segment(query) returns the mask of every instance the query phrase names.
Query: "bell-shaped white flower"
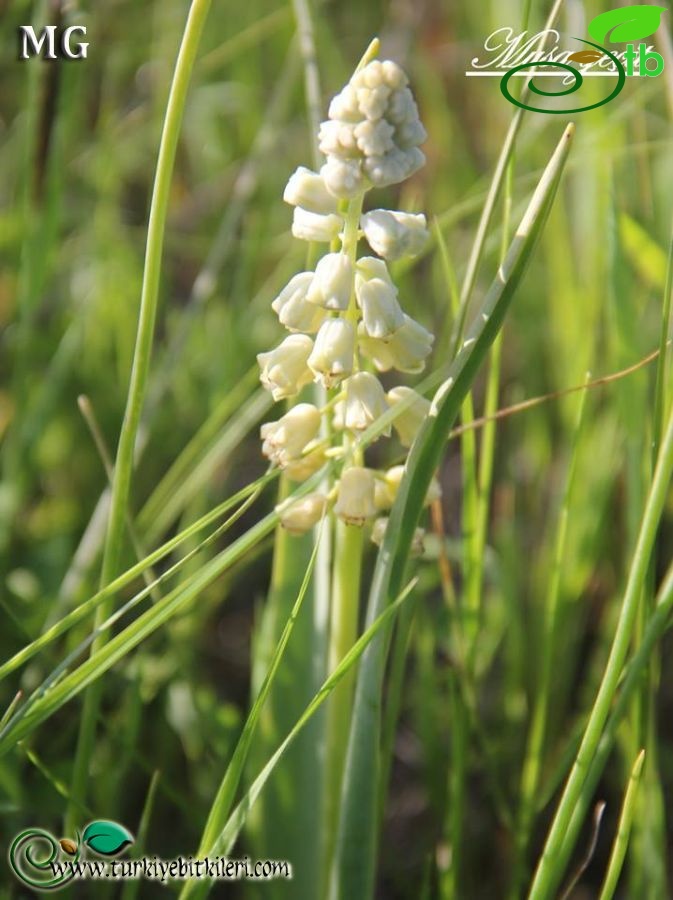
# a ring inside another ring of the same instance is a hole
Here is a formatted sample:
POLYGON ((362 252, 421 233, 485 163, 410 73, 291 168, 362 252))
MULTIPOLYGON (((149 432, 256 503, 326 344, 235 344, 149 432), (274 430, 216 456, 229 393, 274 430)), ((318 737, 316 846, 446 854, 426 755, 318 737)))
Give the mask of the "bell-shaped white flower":
POLYGON ((414 440, 430 409, 431 403, 411 388, 404 386, 396 386, 386 394, 386 399, 390 406, 394 408, 399 405, 403 408, 393 421, 393 425, 403 446, 410 447, 414 440))
POLYGON ((327 389, 332 387, 352 372, 355 343, 355 332, 351 323, 342 318, 329 318, 324 321, 316 337, 314 347, 308 358, 308 365, 316 377, 315 381, 321 381, 327 389))
MULTIPOLYGON (((378 517, 375 521, 372 527, 371 539, 374 544, 381 547, 385 535, 389 520, 387 517, 378 517)), ((425 531, 422 527, 415 528, 410 549, 410 556, 419 556, 423 554, 425 549, 424 543, 425 531)))
POLYGON ((344 226, 343 220, 339 215, 314 213, 301 207, 296 207, 293 216, 292 232, 293 236, 299 239, 308 241, 328 243, 335 239, 344 226))
POLYGON ((303 482, 320 469, 325 464, 327 459, 324 448, 320 446, 316 446, 315 448, 306 452, 300 457, 296 459, 292 459, 287 462, 284 469, 284 474, 291 480, 297 482, 303 482))
POLYGON ((409 373, 417 373, 423 370, 426 358, 431 352, 434 336, 419 323, 405 314, 404 323, 387 342, 369 337, 362 322, 358 330, 360 348, 373 362, 378 371, 387 371, 392 368, 409 373))
MULTIPOLYGON (((366 429, 370 425, 386 411, 388 407, 385 398, 385 393, 378 379, 372 374, 365 372, 359 372, 352 375, 345 383, 346 393, 343 412, 343 423, 345 428, 358 431, 366 429)), ((390 434, 390 426, 382 432, 386 436, 390 434)))
POLYGON ((307 532, 321 520, 327 507, 327 498, 322 494, 316 491, 288 504, 282 504, 275 509, 279 514, 281 525, 292 534, 299 535, 307 532))
MULTIPOLYGON (((405 470, 405 465, 398 465, 390 468, 376 481, 375 490, 375 502, 378 510, 386 510, 391 508, 397 495, 405 470)), ((441 489, 437 477, 433 476, 424 500, 424 505, 427 506, 441 497, 441 489)))
POLYGON ((266 423, 261 426, 260 433, 263 440, 262 452, 271 461, 283 467, 287 462, 300 456, 307 444, 315 438, 319 430, 321 417, 319 411, 314 405, 307 403, 300 403, 295 406, 277 421, 266 423))
POLYGON ((413 214, 382 209, 376 209, 364 214, 361 218, 360 224, 369 245, 376 253, 388 260, 394 260, 406 255, 413 257, 421 251, 429 236, 426 220, 424 214, 413 214))
POLYGON ((271 304, 273 309, 277 314, 281 323, 290 331, 313 333, 317 331, 326 314, 325 310, 307 301, 306 296, 314 276, 312 272, 301 272, 294 276, 271 304))
POLYGON ((337 202, 335 197, 328 191, 321 175, 300 165, 290 178, 284 191, 283 198, 287 203, 304 209, 314 213, 325 214, 335 213, 337 209, 337 202))
POLYGON ((348 309, 353 283, 353 266, 349 257, 343 253, 328 253, 320 259, 317 265, 313 279, 306 295, 308 301, 326 309, 344 311, 348 309))
POLYGON ((307 364, 308 359, 313 348, 313 341, 307 335, 299 334, 293 334, 284 339, 279 346, 266 353, 261 353, 256 356, 261 369, 260 379, 265 388, 271 392, 274 400, 278 400, 295 395, 301 388, 312 380, 312 376, 307 364))
POLYGON ((388 278, 367 276, 366 271, 375 268, 370 265, 366 268, 359 261, 357 269, 355 284, 356 300, 362 311, 365 332, 370 337, 383 340, 390 339, 393 334, 404 325, 405 318, 397 298, 397 290, 388 278))
POLYGON ((374 502, 374 489, 375 483, 374 472, 370 469, 354 466, 343 470, 339 485, 337 501, 334 510, 337 516, 348 524, 362 526, 366 520, 376 515, 376 508, 374 502))

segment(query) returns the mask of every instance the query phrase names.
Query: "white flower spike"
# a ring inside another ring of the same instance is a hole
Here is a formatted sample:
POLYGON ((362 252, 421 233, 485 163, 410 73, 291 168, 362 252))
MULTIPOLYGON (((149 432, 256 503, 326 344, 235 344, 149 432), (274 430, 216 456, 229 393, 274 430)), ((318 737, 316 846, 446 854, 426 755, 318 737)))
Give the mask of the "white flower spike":
MULTIPOLYGON (((328 117, 320 126, 318 139, 325 161, 319 172, 301 166, 290 176, 283 199, 293 207, 292 235, 302 240, 331 245, 313 271, 296 274, 271 304, 281 323, 292 334, 271 352, 258 354, 262 382, 276 400, 294 396, 312 380, 335 392, 321 409, 310 403, 298 403, 277 420, 261 425, 262 453, 293 481, 305 481, 329 462, 342 467, 336 487, 277 507, 283 526, 296 535, 307 532, 322 518, 335 498, 334 514, 347 524, 361 526, 392 506, 405 470, 403 464, 379 473, 364 465, 357 438, 391 408, 402 406, 394 425, 402 446, 410 446, 428 413, 430 402, 406 386, 391 387, 387 395, 378 378, 366 370, 363 357, 368 357, 379 371, 421 372, 432 347, 433 335, 401 310, 397 288, 384 261, 418 255, 429 235, 424 215, 377 208, 361 213, 368 190, 401 182, 423 165, 424 157, 419 147, 426 137, 406 76, 396 62, 369 60, 330 102, 328 117), (358 243, 363 236, 375 254, 358 258, 358 243), (320 430, 324 417, 332 417, 332 427, 342 434, 320 430)), ((381 542, 388 520, 379 518, 373 526, 373 540, 381 542)), ((441 495, 435 478, 424 502, 429 503, 441 495)), ((422 530, 417 528, 413 544, 414 553, 422 550, 422 530)), ((381 433, 390 436, 390 424, 381 433)))

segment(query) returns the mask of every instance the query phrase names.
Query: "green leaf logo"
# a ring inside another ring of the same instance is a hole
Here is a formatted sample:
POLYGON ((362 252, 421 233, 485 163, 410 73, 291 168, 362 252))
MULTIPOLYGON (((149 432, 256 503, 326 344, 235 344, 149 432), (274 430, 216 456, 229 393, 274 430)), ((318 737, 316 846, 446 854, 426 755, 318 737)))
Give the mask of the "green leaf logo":
POLYGON ((590 22, 588 29, 589 34, 597 43, 602 43, 609 39, 612 42, 618 42, 639 41, 652 35, 659 27, 662 13, 667 8, 659 6, 643 5, 630 6, 608 11, 597 16, 590 22))
POLYGON ((103 820, 98 820, 89 824, 84 831, 82 838, 83 843, 99 855, 110 856, 116 855, 125 847, 134 841, 133 835, 125 828, 117 823, 103 820))

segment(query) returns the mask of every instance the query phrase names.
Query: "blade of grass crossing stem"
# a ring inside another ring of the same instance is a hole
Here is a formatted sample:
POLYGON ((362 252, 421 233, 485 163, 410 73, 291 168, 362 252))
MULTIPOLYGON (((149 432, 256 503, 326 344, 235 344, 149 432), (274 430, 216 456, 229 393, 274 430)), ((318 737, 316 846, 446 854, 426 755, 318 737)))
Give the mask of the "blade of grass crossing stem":
POLYGON ((358 661, 370 643, 382 629, 391 624, 394 616, 410 595, 415 585, 415 579, 402 592, 363 633, 325 681, 290 732, 255 780, 225 826, 219 839, 208 851, 209 856, 219 853, 228 854, 236 841, 249 810, 258 797, 274 767, 301 730, 329 696, 336 686, 358 661))
MULTIPOLYGON (((218 839, 231 813, 243 772, 249 757, 254 735, 259 731, 260 716, 269 697, 273 684, 311 583, 319 546, 316 542, 293 605, 272 655, 253 704, 210 810, 197 852, 199 858, 205 857, 218 839)), ((201 898, 207 894, 208 890, 207 882, 193 882, 186 883, 180 896, 182 900, 201 898)))
POLYGON ((270 664, 246 722, 209 814, 199 847, 199 855, 203 854, 214 844, 230 813, 262 708, 265 704, 310 584, 317 556, 318 543, 316 543, 294 604, 275 649, 270 664))
POLYGON ((563 871, 560 857, 573 812, 581 796, 588 770, 596 753, 601 737, 618 685, 633 633, 654 544, 673 472, 673 415, 670 415, 663 439, 651 487, 646 503, 630 568, 624 597, 610 651, 598 691, 587 723, 579 750, 554 817, 529 895, 530 900, 541 900, 552 896, 563 871))
POLYGON ((641 750, 636 759, 631 771, 624 799, 617 830, 599 900, 611 900, 615 892, 627 850, 635 806, 636 796, 639 784, 645 756, 645 750, 641 750))
MULTIPOLYGON (((175 68, 166 110, 157 163, 149 220, 137 335, 125 413, 117 451, 109 517, 101 576, 102 588, 117 575, 120 562, 137 434, 144 402, 152 349, 159 290, 164 234, 169 204, 172 175, 188 88, 202 33, 211 0, 192 0, 175 68)), ((77 820, 77 803, 84 799, 89 772, 89 764, 94 745, 96 724, 101 695, 101 683, 97 682, 85 695, 72 775, 71 792, 73 799, 66 812, 66 833, 73 829, 77 820)), ((102 635, 91 651, 94 656, 106 641, 102 635)), ((101 621, 108 616, 107 604, 102 604, 98 614, 101 621)))
MULTIPOLYGON (((450 429, 487 352, 497 335, 551 206, 569 150, 574 127, 571 123, 566 129, 538 185, 505 259, 455 359, 448 368, 448 376, 435 395, 430 411, 411 449, 374 572, 367 613, 367 623, 376 620, 399 590, 414 530, 418 521, 427 489, 441 456, 450 429)), ((373 888, 377 837, 376 832, 379 783, 379 740, 381 693, 385 659, 385 640, 378 638, 368 649, 359 668, 348 753, 336 854, 331 874, 329 895, 332 900, 346 900, 351 897, 370 898, 373 888)))

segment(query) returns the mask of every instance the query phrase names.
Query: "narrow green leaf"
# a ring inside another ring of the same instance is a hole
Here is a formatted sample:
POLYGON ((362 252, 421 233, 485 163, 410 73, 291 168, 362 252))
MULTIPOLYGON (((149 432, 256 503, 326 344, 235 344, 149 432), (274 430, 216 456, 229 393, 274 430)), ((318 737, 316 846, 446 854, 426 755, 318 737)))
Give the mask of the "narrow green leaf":
MULTIPOLYGON (((441 457, 447 437, 465 397, 489 348, 498 334, 508 308, 546 219, 567 158, 574 127, 571 123, 566 129, 536 189, 506 257, 454 361, 449 365, 445 380, 435 395, 429 415, 412 446, 375 569, 368 606, 367 623, 376 620, 400 588, 413 535, 430 481, 441 457)), ((385 666, 385 640, 384 636, 373 643, 363 658, 358 677, 345 778, 341 818, 334 864, 331 872, 329 897, 334 900, 356 897, 365 900, 371 896, 374 882, 377 833, 377 814, 379 783, 379 735, 382 680, 385 666)))
POLYGON ((621 814, 603 886, 598 900, 611 900, 616 889, 626 853, 635 809, 636 796, 645 757, 645 751, 643 748, 637 756, 633 766, 625 793, 621 814))

